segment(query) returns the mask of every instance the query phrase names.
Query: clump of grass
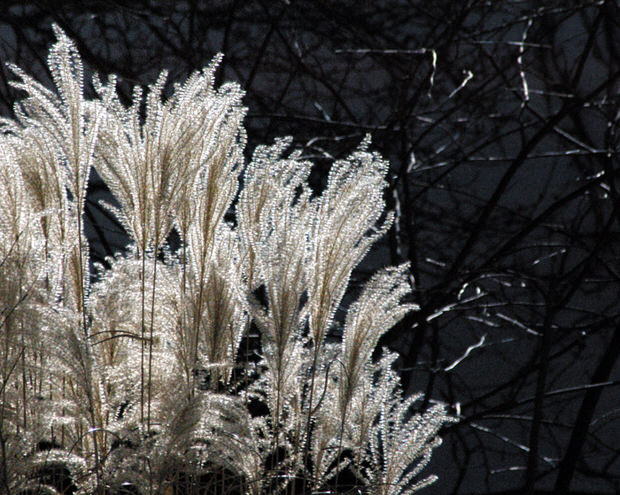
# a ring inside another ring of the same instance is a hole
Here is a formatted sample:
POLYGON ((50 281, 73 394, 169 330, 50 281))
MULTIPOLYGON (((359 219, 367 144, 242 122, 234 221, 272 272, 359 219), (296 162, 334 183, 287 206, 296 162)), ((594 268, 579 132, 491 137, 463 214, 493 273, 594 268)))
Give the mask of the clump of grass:
POLYGON ((136 87, 130 107, 119 102, 115 78, 92 81, 97 98, 84 98, 82 63, 72 41, 56 27, 57 42, 50 51, 49 64, 56 88, 52 92, 15 67, 16 86, 28 95, 15 105, 16 120, 3 120, 0 138, 0 290, 1 324, 0 485, 5 493, 299 493, 360 491, 375 494, 408 494, 434 481, 434 477, 417 478, 439 441, 438 430, 449 419, 439 404, 419 415, 411 412, 416 397, 403 398, 393 366, 394 356, 385 350, 378 362, 371 359, 381 336, 415 306, 402 302, 410 292, 406 264, 376 272, 348 310, 339 339, 328 339, 338 325, 335 319, 354 269, 391 223, 383 198, 388 164, 364 142, 347 158, 333 164, 324 192, 315 196, 307 183, 312 165, 297 152, 288 153, 290 138, 259 148, 245 165, 242 92, 236 83, 214 88, 217 60, 176 87, 172 96, 164 99, 165 72, 146 92, 136 87), (89 256, 82 218, 88 178, 93 166, 108 185, 121 207, 108 206, 133 241, 128 252, 114 257, 91 285, 88 274, 89 256), (165 243, 172 228, 181 236, 181 247, 173 253, 165 243))

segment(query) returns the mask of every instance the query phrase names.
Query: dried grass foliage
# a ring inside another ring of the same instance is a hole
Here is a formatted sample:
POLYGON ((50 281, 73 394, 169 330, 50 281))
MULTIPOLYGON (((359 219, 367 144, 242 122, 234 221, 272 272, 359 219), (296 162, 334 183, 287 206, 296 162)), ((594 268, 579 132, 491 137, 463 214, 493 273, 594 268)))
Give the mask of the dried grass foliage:
POLYGON ((355 489, 374 494, 406 494, 432 482, 434 477, 416 478, 439 442, 438 429, 449 419, 440 405, 422 414, 411 414, 414 398, 403 398, 387 350, 378 362, 371 357, 381 335, 415 307, 402 301, 410 291, 406 266, 383 269, 373 276, 348 311, 339 343, 327 339, 353 271, 373 244, 391 225, 382 199, 388 165, 365 140, 348 159, 334 162, 325 190, 317 197, 307 183, 312 165, 297 152, 287 153, 289 138, 257 149, 250 163, 244 163, 243 92, 236 84, 213 87, 218 59, 164 97, 165 73, 146 92, 136 87, 130 107, 119 102, 115 78, 93 80, 97 98, 85 99, 82 63, 73 42, 56 27, 57 42, 50 51, 49 65, 56 88, 50 91, 16 67, 16 86, 27 94, 16 106, 16 121, 3 120, 0 138, 0 202, 1 490, 11 493, 70 493, 122 493, 130 487, 137 493, 283 493, 344 492, 355 489), (121 206, 108 206, 133 240, 129 253, 117 255, 91 285, 88 252, 82 217, 90 168, 95 167, 121 206), (174 253, 165 244, 172 228, 180 234, 183 246, 174 253), (64 485, 44 470, 66 473, 64 485), (257 346, 249 348, 255 333, 257 346))

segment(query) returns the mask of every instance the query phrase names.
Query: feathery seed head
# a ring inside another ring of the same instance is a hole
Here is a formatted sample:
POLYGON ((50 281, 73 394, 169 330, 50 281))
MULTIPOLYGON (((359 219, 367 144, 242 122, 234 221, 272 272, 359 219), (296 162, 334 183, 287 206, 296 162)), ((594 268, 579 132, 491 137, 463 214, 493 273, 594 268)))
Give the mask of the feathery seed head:
MULTIPOLYGON (((337 477, 345 471, 356 480, 356 488, 368 494, 409 494, 434 481, 432 476, 415 481, 438 443, 438 430, 448 419, 440 404, 416 415, 411 410, 416 397, 403 397, 392 354, 385 350, 379 362, 372 359, 380 337, 416 306, 402 301, 410 294, 407 265, 382 269, 372 276, 341 322, 336 317, 352 274, 376 240, 390 228, 393 215, 384 213, 387 162, 370 149, 368 136, 350 156, 333 164, 324 190, 315 198, 307 181, 313 164, 298 151, 286 154, 292 139, 277 139, 273 145, 258 147, 249 163, 244 166, 243 91, 234 83, 215 88, 214 74, 221 56, 164 97, 167 74, 163 72, 149 88, 134 87, 131 106, 121 104, 114 77, 92 79, 97 98, 84 97, 82 64, 74 43, 55 25, 56 38, 48 60, 55 88, 52 92, 17 68, 15 86, 28 94, 16 107, 16 120, 1 120, 0 152, 0 424, 11 490, 27 489, 44 456, 32 454, 37 443, 46 442, 58 447, 49 458, 65 468, 81 494, 118 489, 126 483, 163 494, 178 490, 184 478, 198 491, 219 493, 224 485, 249 494, 307 491, 345 492, 337 477), (90 167, 95 167, 121 206, 107 206, 134 241, 127 255, 110 259, 91 286, 88 275, 90 259, 82 222, 90 167), (177 253, 167 249, 164 240, 174 226, 183 241, 177 253), (342 334, 339 343, 326 336, 342 334)), ((54 491, 42 475, 38 484, 54 491)))

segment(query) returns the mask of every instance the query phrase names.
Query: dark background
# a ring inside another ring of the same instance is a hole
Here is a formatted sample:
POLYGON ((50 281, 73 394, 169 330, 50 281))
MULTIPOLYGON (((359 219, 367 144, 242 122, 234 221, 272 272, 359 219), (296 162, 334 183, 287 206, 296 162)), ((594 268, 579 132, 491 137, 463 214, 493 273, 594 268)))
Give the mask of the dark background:
MULTIPOLYGON (((0 11, 0 59, 16 64, 52 85, 45 64, 55 22, 75 40, 89 71, 118 74, 127 99, 134 84, 151 84, 163 67, 170 71, 170 81, 180 81, 223 51, 218 81, 237 80, 247 92, 248 156, 257 144, 271 142, 275 136, 289 135, 317 165, 312 181, 318 189, 331 160, 346 155, 370 131, 374 147, 392 162, 388 202, 397 215, 394 227, 356 275, 356 283, 365 280, 373 267, 410 261, 415 282, 414 299, 421 307, 387 335, 383 343, 401 354, 398 364, 406 391, 427 393, 423 407, 436 400, 448 403, 461 421, 443 430, 444 443, 427 469, 441 478, 426 494, 611 494, 620 492, 620 326, 620 164, 618 160, 620 112, 620 7, 616 1, 499 1, 445 0, 326 1, 228 0, 212 1, 5 1, 0 11)), ((124 246, 125 239, 96 203, 107 192, 96 176, 92 179, 86 215, 94 260, 101 261, 124 246)), ((7 83, 13 77, 4 64, 0 70, 0 113, 10 118, 17 93, 7 83)))

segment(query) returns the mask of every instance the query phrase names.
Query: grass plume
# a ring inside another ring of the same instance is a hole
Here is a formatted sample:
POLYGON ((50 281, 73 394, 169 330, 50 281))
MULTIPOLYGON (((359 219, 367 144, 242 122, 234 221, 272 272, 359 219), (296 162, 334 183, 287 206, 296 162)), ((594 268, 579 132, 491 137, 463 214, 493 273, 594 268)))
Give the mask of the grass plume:
POLYGON ((406 266, 386 268, 372 276, 342 323, 335 320, 353 271, 391 222, 383 197, 388 164, 364 141, 348 158, 333 163, 324 192, 316 195, 307 184, 312 165, 298 152, 289 153, 290 137, 258 148, 246 164, 243 93, 236 83, 213 87, 218 58, 167 94, 165 72, 146 90, 135 88, 130 106, 121 104, 114 77, 93 80, 96 98, 85 99, 82 63, 73 42, 57 27, 49 61, 56 89, 49 90, 16 67, 16 86, 27 94, 16 106, 16 120, 3 120, 0 136, 0 290, 1 324, 0 489, 7 493, 128 493, 230 493, 343 493, 355 489, 368 494, 408 494, 430 483, 434 477, 417 478, 439 441, 437 432, 448 419, 441 405, 413 414, 414 397, 404 398, 387 349, 377 361, 372 357, 381 335, 415 307, 404 302, 410 291, 406 266), (91 285, 88 274, 89 254, 82 218, 90 168, 99 172, 120 205, 106 205, 133 241, 128 253, 116 255, 91 285), (172 251, 165 240, 174 227, 182 240, 180 249, 172 251), (341 323, 343 329, 339 342, 327 338, 341 323))

